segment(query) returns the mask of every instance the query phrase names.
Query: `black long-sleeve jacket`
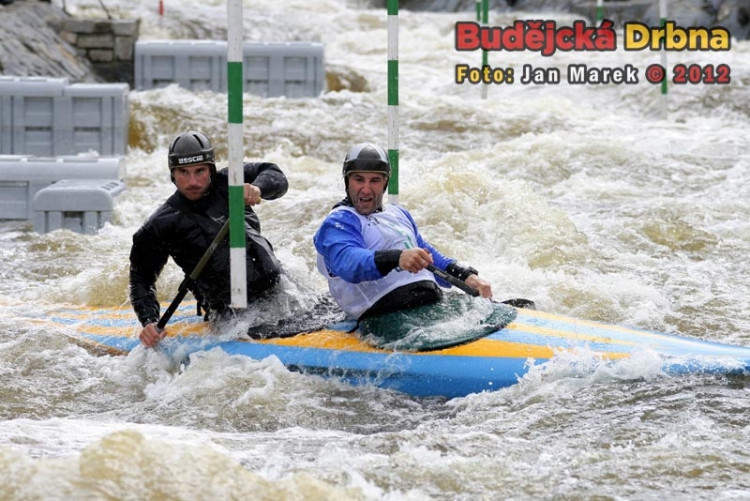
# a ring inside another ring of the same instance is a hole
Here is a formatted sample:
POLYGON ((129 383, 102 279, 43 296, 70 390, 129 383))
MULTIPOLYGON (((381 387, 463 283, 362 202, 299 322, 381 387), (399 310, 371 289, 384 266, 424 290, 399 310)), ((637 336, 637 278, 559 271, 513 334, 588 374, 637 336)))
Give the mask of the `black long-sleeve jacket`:
MULTIPOLYGON (((142 325, 157 321, 160 315, 155 283, 169 257, 189 276, 228 217, 228 169, 222 169, 212 176, 211 184, 205 195, 196 201, 191 201, 177 191, 161 206, 157 209, 134 235, 130 256, 130 299, 132 306, 142 325)), ((274 285, 282 268, 274 256, 272 246, 260 233, 261 225, 256 213, 249 207, 245 207, 245 220, 248 299, 250 299, 274 285)), ((199 279, 189 287, 196 297, 201 298, 212 310, 223 311, 230 302, 230 269, 228 244, 226 240, 215 249, 199 279)), ((262 162, 244 164, 244 182, 251 183, 260 188, 262 198, 270 200, 283 196, 288 188, 287 178, 276 164, 262 162)))

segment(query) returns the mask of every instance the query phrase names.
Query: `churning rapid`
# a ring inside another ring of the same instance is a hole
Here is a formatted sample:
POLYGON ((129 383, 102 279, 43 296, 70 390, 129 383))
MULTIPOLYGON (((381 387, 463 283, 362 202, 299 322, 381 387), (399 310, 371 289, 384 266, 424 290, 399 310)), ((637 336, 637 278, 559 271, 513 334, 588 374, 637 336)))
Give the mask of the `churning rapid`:
MULTIPOLYGON (((220 166, 226 162, 226 95, 171 87, 129 93, 131 132, 125 192, 117 198, 113 221, 94 236, 61 231, 39 235, 25 222, 0 222, 0 499, 232 499, 249 498, 352 499, 666 499, 737 499, 749 496, 750 399, 747 376, 665 376, 649 351, 613 364, 582 354, 563 354, 544 367, 535 367, 514 387, 452 400, 412 398, 398 393, 290 372, 274 357, 256 361, 212 351, 193 356, 189 366, 177 367, 157 351, 137 349, 126 357, 95 356, 69 342, 64 331, 29 321, 28 317, 68 304, 100 306, 127 305, 128 256, 133 232, 173 190, 167 170, 167 143, 179 131, 199 128, 215 139, 220 166)), ((559 68, 563 75, 570 65, 640 68, 638 84, 492 84, 483 99, 480 86, 455 81, 456 65, 481 66, 480 52, 455 50, 454 24, 473 20, 474 14, 400 11, 400 202, 409 207, 433 245, 475 267, 492 283, 497 297, 532 298, 543 311, 750 346, 750 123, 750 42, 732 40, 730 51, 670 51, 666 65, 727 65, 732 82, 671 84, 666 95, 642 76, 647 66, 663 62, 655 51, 558 51, 548 58, 532 51, 490 52, 490 66, 559 68)), ((263 227, 298 290, 299 301, 327 290, 317 271, 312 236, 328 209, 344 195, 340 163, 351 144, 367 140, 387 143, 387 12, 354 0, 245 1, 246 40, 323 42, 331 89, 314 99, 244 97, 245 159, 277 162, 291 181, 287 196, 258 207, 263 227)), ((161 19, 154 0, 107 0, 113 16, 141 18, 141 39, 226 38, 226 5, 219 0, 167 2, 161 19)), ((509 27, 517 19, 553 20, 569 27, 577 18, 557 13, 493 13, 489 24, 509 27)), ((158 282, 160 298, 169 302, 183 276, 171 263, 158 282)), ((97 0, 66 2, 81 18, 102 15, 97 0)))

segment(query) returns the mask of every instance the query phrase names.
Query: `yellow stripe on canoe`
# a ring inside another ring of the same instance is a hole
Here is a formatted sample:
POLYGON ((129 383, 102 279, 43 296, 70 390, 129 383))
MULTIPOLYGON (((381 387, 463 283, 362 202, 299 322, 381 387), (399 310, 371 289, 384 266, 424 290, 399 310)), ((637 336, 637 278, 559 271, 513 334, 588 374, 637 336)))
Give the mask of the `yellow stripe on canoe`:
MULTIPOLYGON (((454 356, 495 357, 549 359, 555 355, 556 350, 551 347, 491 339, 480 339, 469 343, 441 349, 422 352, 408 352, 414 355, 435 356, 433 355, 454 356)), ((391 351, 376 348, 366 343, 356 336, 340 331, 326 329, 288 338, 273 338, 265 340, 249 341, 290 347, 326 349, 344 351, 369 352, 378 352, 391 351)), ((609 359, 627 358, 629 354, 609 352, 596 352, 609 359)))
MULTIPOLYGON (((582 326, 625 333, 633 335, 660 338, 664 338, 664 333, 655 332, 646 330, 639 329, 613 324, 564 316, 552 313, 535 310, 519 309, 519 312, 526 316, 535 317, 569 324, 575 326, 582 326)), ((523 320, 517 317, 514 322, 523 323, 523 320)), ((560 331, 564 333, 569 331, 560 331)))
POLYGON ((617 339, 589 334, 581 334, 571 331, 567 331, 538 326, 514 321, 507 325, 505 329, 520 331, 551 337, 557 337, 574 340, 580 340, 605 344, 614 344, 628 346, 635 346, 641 344, 636 342, 617 339))

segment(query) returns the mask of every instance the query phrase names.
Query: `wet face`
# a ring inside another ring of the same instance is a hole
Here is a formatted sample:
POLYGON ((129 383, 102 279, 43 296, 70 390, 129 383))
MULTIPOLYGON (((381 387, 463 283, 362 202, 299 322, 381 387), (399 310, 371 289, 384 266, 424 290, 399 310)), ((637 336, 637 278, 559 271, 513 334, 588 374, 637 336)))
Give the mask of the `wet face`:
POLYGON ((375 172, 355 172, 348 176, 348 187, 347 191, 352 204, 359 214, 363 215, 367 215, 382 207, 382 203, 387 181, 386 174, 375 172))
POLYGON ((209 188, 211 179, 211 167, 208 163, 174 168, 172 171, 174 182, 179 192, 191 201, 195 201, 202 197, 209 188))

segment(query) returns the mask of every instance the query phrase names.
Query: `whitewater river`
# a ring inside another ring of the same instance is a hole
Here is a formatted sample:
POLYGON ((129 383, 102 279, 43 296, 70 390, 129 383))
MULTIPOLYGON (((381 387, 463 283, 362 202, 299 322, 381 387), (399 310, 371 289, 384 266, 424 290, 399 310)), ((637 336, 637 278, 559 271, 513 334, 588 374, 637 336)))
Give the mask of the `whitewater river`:
MULTIPOLYGON (((180 371, 152 350, 137 349, 127 357, 97 357, 68 342, 64 332, 27 321, 28 316, 66 305, 127 306, 128 257, 132 233, 171 192, 165 148, 173 134, 196 127, 214 138, 222 167, 226 158, 226 95, 173 87, 129 93, 131 136, 127 158, 127 191, 118 197, 113 222, 91 237, 62 231, 39 236, 27 222, 0 222, 0 499, 465 499, 750 499, 750 378, 709 375, 667 377, 648 353, 613 365, 575 356, 533 370, 513 387, 451 400, 426 399, 289 372, 274 358, 255 361, 209 351, 180 371)), ((448 254, 476 267, 493 285, 497 297, 531 297, 543 311, 750 346, 750 43, 733 41, 731 52, 671 52, 667 63, 729 64, 732 83, 671 86, 666 97, 642 75, 661 55, 648 51, 616 52, 559 52, 548 59, 532 51, 491 53, 491 66, 554 66, 564 70, 560 85, 494 85, 483 100, 479 86, 454 83, 455 64, 480 65, 481 54, 454 50, 454 23, 473 19, 473 14, 400 12, 400 102, 401 202, 411 208, 425 235, 448 254), (570 85, 563 79, 568 64, 638 67, 641 81, 633 85, 570 85)), ((291 180, 288 195, 259 207, 263 227, 303 297, 325 293, 325 281, 315 272, 312 235, 331 205, 342 197, 341 162, 349 145, 368 139, 387 144, 386 13, 352 0, 245 1, 245 39, 273 41, 290 40, 324 42, 327 69, 354 87, 308 99, 266 99, 245 95, 245 158, 277 162, 291 180)), ((166 16, 159 20, 156 0, 105 0, 113 15, 142 18, 141 39, 226 37, 226 6, 218 0, 165 2, 166 16)), ((560 13, 495 13, 489 24, 507 27, 517 18, 552 19, 569 26, 575 18, 560 13)), ((169 302, 183 276, 171 263, 158 283, 161 299, 169 302)), ((82 18, 101 14, 96 0, 67 2, 82 18)))

